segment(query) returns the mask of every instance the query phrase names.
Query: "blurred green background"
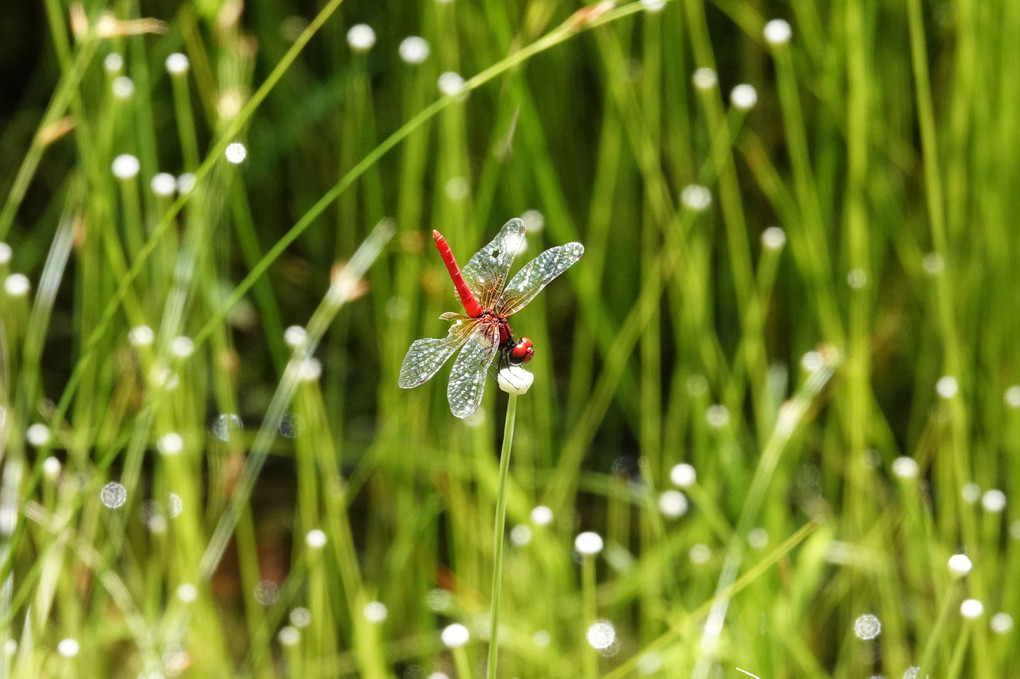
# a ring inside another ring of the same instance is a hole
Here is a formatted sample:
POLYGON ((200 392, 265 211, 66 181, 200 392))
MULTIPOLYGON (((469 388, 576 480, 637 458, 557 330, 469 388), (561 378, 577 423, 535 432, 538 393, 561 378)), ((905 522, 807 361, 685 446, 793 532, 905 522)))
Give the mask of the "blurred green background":
POLYGON ((535 385, 519 402, 512 450, 499 677, 1003 677, 1015 670, 1020 589, 1020 518, 1013 507, 1020 450, 1020 360, 1015 202, 1019 192, 1020 4, 1006 0, 775 2, 735 0, 579 4, 547 0, 71 2, 46 0, 0 8, 0 211, 2 467, 0 471, 0 610, 4 676, 484 677, 497 471, 506 399, 490 379, 481 411, 462 422, 446 406, 448 367, 413 392, 396 388, 400 362, 413 339, 446 334, 438 314, 460 306, 429 234, 440 229, 462 264, 512 216, 529 224, 524 263, 547 247, 580 240, 586 255, 513 320, 514 330, 535 340, 535 385), (603 538, 598 554, 579 554, 574 538, 589 530, 603 538))

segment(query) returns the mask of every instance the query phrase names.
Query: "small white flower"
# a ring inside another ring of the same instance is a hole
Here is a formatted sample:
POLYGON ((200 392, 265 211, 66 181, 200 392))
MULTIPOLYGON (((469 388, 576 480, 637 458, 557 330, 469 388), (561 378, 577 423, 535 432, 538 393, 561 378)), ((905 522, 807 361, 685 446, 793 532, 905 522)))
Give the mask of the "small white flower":
POLYGON ((175 432, 170 432, 165 434, 158 440, 157 445, 159 452, 164 455, 178 455, 183 449, 184 444, 182 436, 175 432))
POLYGON ((111 84, 111 90, 114 97, 120 100, 127 100, 131 98, 136 90, 132 79, 122 75, 115 78, 111 84))
POLYGON ((454 201, 462 201, 470 195, 470 184, 466 177, 459 176, 449 178, 444 187, 444 190, 447 197, 454 201))
POLYGON ((69 658, 77 656, 80 650, 80 645, 78 641, 72 638, 65 638, 60 641, 57 646, 57 650, 60 655, 64 657, 69 658))
POLYGON ((513 544, 517 546, 523 546, 528 544, 531 540, 532 536, 532 532, 530 527, 524 524, 520 524, 513 527, 510 532, 510 539, 513 544))
POLYGON ((710 405, 706 412, 706 422, 713 428, 720 429, 726 426, 729 422, 730 417, 728 409, 725 405, 719 404, 710 405))
POLYGON ((171 174, 163 172, 155 174, 150 182, 150 186, 153 192, 158 196, 165 197, 172 196, 177 189, 176 178, 171 174))
POLYGON ((772 226, 765 229, 762 233, 761 238, 763 246, 767 249, 772 250, 778 250, 784 247, 786 240, 786 235, 783 229, 777 226, 772 226))
POLYGON ((376 41, 376 35, 374 30, 366 24, 356 24, 350 28, 347 34, 347 42, 351 49, 356 52, 366 52, 372 48, 376 41))
POLYGON ((189 603, 193 602, 197 599, 198 593, 197 588, 192 584, 188 583, 184 583, 179 585, 176 591, 177 598, 184 603, 189 603))
POLYGON ((247 150, 243 143, 237 142, 233 142, 226 147, 225 152, 225 156, 228 162, 232 164, 240 164, 247 158, 247 150))
POLYGON ((969 619, 973 619, 981 616, 985 610, 981 601, 974 599, 966 599, 961 603, 960 612, 963 617, 969 619))
POLYGON ((363 611, 364 617, 370 622, 379 624, 385 621, 388 615, 387 607, 379 601, 371 601, 364 606, 363 611))
POLYGON ((607 620, 598 620, 589 627, 586 633, 586 638, 590 646, 597 650, 605 650, 613 646, 616 640, 616 634, 614 626, 607 620))
POLYGON ((292 626, 288 625, 281 628, 277 636, 279 642, 282 646, 289 647, 295 646, 300 642, 301 634, 299 630, 292 626))
POLYGON ((961 578, 966 576, 972 569, 972 562, 966 554, 953 554, 948 560, 947 564, 951 575, 955 578, 961 578))
POLYGON ((465 645, 470 640, 470 632, 465 626, 459 623, 455 623, 448 626, 442 630, 441 637, 442 642, 449 648, 457 648, 465 645))
POLYGON ((6 265, 10 262, 13 253, 11 248, 8 244, 4 242, 0 242, 0 265, 6 265))
POLYGON ((56 457, 50 456, 44 460, 42 467, 43 476, 48 480, 53 481, 57 479, 61 473, 62 465, 60 461, 56 457))
POLYGON ((405 62, 409 64, 415 65, 423 63, 428 57, 430 53, 430 47, 428 41, 419 36, 410 36, 401 41, 398 50, 401 59, 405 62))
POLYGON ((4 288, 6 293, 12 297, 21 297, 27 294, 31 286, 28 278, 22 274, 18 273, 8 275, 4 282, 4 288))
POLYGON ((658 506, 661 513, 668 518, 677 518, 684 515, 687 511, 688 507, 688 502, 686 496, 681 492, 677 490, 668 490, 659 495, 658 501, 658 506))
POLYGON ((1006 389, 1004 393, 1004 400, 1007 406, 1011 408, 1020 408, 1020 385, 1013 385, 1006 389))
POLYGON ((112 74, 118 74, 122 69, 124 64, 123 57, 118 53, 110 53, 104 58, 103 65, 107 73, 112 74))
POLYGON ((696 70, 692 77, 693 85, 698 89, 703 91, 712 89, 717 85, 717 74, 712 68, 706 67, 701 67, 696 70))
POLYGON ((29 426, 26 431, 26 440, 32 445, 36 447, 46 446, 51 439, 51 430, 47 425, 40 423, 36 423, 29 426))
POLYGON ((908 480, 915 479, 919 473, 919 467, 917 463, 914 459, 904 456, 900 456, 895 459, 892 464, 892 471, 894 475, 902 480, 908 480))
POLYGON ((117 482, 108 482, 102 489, 100 495, 100 499, 105 506, 111 509, 116 509, 122 506, 126 502, 127 494, 125 487, 117 482))
POLYGON ((881 622, 875 615, 869 614, 859 616, 855 621, 854 626, 854 631, 857 637, 863 640, 870 640, 875 638, 881 633, 881 622))
POLYGON ((687 463, 681 463, 674 466, 670 471, 670 479, 674 485, 680 488, 688 488, 692 486, 696 483, 697 476, 695 468, 691 465, 687 463))
POLYGON ((509 394, 518 395, 523 395, 528 391, 534 380, 534 375, 520 366, 512 365, 499 371, 498 376, 498 383, 501 390, 509 394))
POLYGON ((138 173, 140 169, 140 164, 138 158, 130 154, 121 154, 114 159, 111 165, 112 172, 118 179, 125 180, 134 178, 138 173))
POLYGON ((177 178, 177 189, 178 193, 183 195, 191 192, 194 188, 196 184, 196 176, 192 173, 184 173, 177 178))
POLYGON ((180 515, 183 508, 183 502, 180 496, 177 493, 171 492, 168 494, 167 505, 167 513, 170 518, 175 518, 180 515))
POLYGON ((939 252, 930 252, 925 254, 922 260, 922 267, 927 274, 933 276, 941 274, 945 267, 944 257, 939 252))
POLYGON ((792 34, 792 30, 790 24, 782 19, 773 19, 766 23, 763 32, 766 41, 770 44, 775 46, 787 44, 791 38, 792 34))
POLYGON ((767 530, 761 527, 757 527, 749 531, 747 539, 750 546, 756 549, 762 549, 768 545, 769 539, 769 535, 767 530))
POLYGON ((465 82, 462 76, 457 73, 448 71, 441 74, 438 80, 438 88, 443 95, 450 96, 458 95, 464 90, 465 82))
POLYGON ((706 544, 699 543, 692 546, 689 551, 688 556, 693 563, 700 565, 707 563, 711 557, 711 550, 706 544))
POLYGON ((990 627, 992 631, 998 634, 1005 634, 1011 631, 1013 627, 1013 619, 1008 613, 1000 612, 992 616, 989 622, 990 627))
POLYGON ((307 332, 303 326, 293 325, 286 328, 284 335, 284 340, 288 347, 293 349, 303 346, 307 340, 307 332))
POLYGON ((811 350, 805 353, 801 359, 801 366, 806 372, 813 373, 822 368, 825 363, 824 358, 820 352, 811 350))
POLYGON ((577 552, 583 556, 593 556, 598 554, 602 551, 604 544, 602 537, 595 532, 585 531, 576 536, 574 545, 577 552))
POLYGON ((530 517, 533 524, 540 527, 549 525, 552 521, 554 517, 551 508, 543 505, 538 505, 531 510, 530 517))
POLYGON ((306 544, 309 548, 317 550, 322 548, 326 545, 327 537, 323 531, 319 529, 313 529, 307 533, 305 540, 306 544))
POLYGON ((301 361, 298 365, 298 379, 307 382, 315 382, 320 378, 322 370, 321 362, 314 358, 310 357, 301 361))
POLYGON ((128 339, 130 344, 135 347, 144 347, 151 346, 154 340, 154 331, 147 325, 139 325, 131 329, 128 334, 128 339))
POLYGON ((744 111, 752 109, 757 104, 757 93, 755 88, 749 84, 738 84, 732 89, 730 97, 731 103, 736 109, 744 111))
POLYGON ((969 483, 965 483, 961 489, 961 496, 965 503, 970 504, 974 504, 980 500, 982 493, 979 485, 970 481, 969 483))
POLYGON ((862 289, 867 285, 868 279, 868 275, 865 270, 858 268, 854 268, 849 271, 847 275, 847 284, 853 289, 858 290, 862 289))
POLYGON ((681 191, 681 202, 687 208, 696 212, 701 212, 707 209, 711 204, 711 192, 707 187, 695 184, 691 184, 684 187, 681 191))
POLYGON ((525 222, 527 230, 530 234, 537 234, 543 229, 545 222, 544 215, 539 210, 533 209, 528 209, 521 215, 521 219, 525 222))
POLYGON ((296 607, 289 613, 289 619, 292 625, 298 628, 303 628, 308 626, 311 621, 311 613, 306 607, 296 607))
POLYGON ((181 53, 172 53, 165 59, 165 68, 170 75, 180 75, 186 73, 189 69, 190 63, 187 56, 181 53))
POLYGON ((184 336, 177 336, 170 342, 170 351, 173 356, 180 359, 188 358, 194 352, 194 343, 191 338, 184 336))
POLYGON ((944 399, 951 399, 957 395, 959 388, 958 382, 955 377, 947 375, 939 378, 936 384, 936 390, 939 396, 944 399))
POLYGON ((984 510, 990 513, 1000 513, 1005 509, 1006 503, 1006 496, 1004 492, 998 489, 989 489, 982 494, 981 503, 984 510))

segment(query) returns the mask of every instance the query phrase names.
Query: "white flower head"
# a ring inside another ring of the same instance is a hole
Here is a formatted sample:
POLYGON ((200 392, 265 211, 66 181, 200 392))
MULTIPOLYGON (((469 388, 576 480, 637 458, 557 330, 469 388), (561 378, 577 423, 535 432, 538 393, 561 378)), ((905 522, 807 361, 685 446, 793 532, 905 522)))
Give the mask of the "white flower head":
POLYGON ((701 67, 696 70, 692 77, 692 81, 695 87, 700 90, 705 91, 709 90, 715 87, 717 83, 717 75, 714 69, 707 67, 701 67))
POLYGON ((182 53, 172 53, 166 58, 165 67, 168 73, 173 76, 185 74, 189 70, 190 64, 188 57, 182 53))
POLYGON ((423 63, 428 57, 430 53, 430 47, 428 42, 423 37, 417 36, 410 36, 401 41, 398 50, 401 59, 405 62, 412 65, 417 65, 423 63))
POLYGON ((590 531, 579 533, 575 539, 575 550, 583 556, 593 556, 599 554, 602 550, 604 546, 604 542, 601 536, 594 532, 590 531))
POLYGON ((955 578, 961 578, 969 574, 972 569, 972 561, 967 555, 960 553, 951 556, 948 560, 948 568, 951 575, 955 578))
POLYGON ((470 640, 470 633, 466 626, 459 623, 455 623, 444 628, 441 634, 441 639, 444 645, 451 649, 463 646, 470 640))
POLYGON ((30 289, 31 285, 29 279, 24 275, 20 273, 12 273, 4 280, 4 288, 6 293, 12 297, 21 297, 26 295, 30 289))
POLYGON ((308 547, 314 550, 322 549, 326 545, 327 539, 326 533, 319 529, 313 529, 307 533, 305 540, 308 547))
POLYGON ((115 98, 121 100, 128 100, 134 95, 135 87, 132 78, 123 75, 120 75, 113 80, 111 84, 111 89, 115 98))
POLYGON ((731 104, 737 109, 743 111, 747 111, 753 108, 757 102, 757 93, 755 88, 751 84, 737 84, 732 90, 730 96, 731 104))
POLYGON ((456 72, 448 71, 440 75, 438 81, 438 88, 443 95, 450 96, 454 96, 462 93, 465 87, 465 79, 456 72))
POLYGON ((696 212, 701 212, 707 209, 711 204, 711 192, 707 187, 696 184, 690 184, 683 188, 680 195, 682 204, 689 209, 696 212))
POLYGON ((766 41, 771 45, 776 46, 788 44, 792 36, 792 30, 790 24, 786 21, 782 19, 773 19, 766 23, 763 32, 766 41))
POLYGON ((376 41, 376 35, 374 30, 366 24, 361 23, 355 25, 350 28, 347 34, 347 40, 348 44, 353 51, 361 53, 366 52, 374 46, 376 41))
POLYGON ((523 395, 528 391, 534 380, 534 375, 521 366, 512 365, 499 371, 498 376, 498 383, 501 390, 509 394, 516 395, 523 395))
POLYGON ((138 173, 140 169, 140 164, 138 158, 129 154, 121 154, 114 159, 111 165, 112 172, 118 179, 125 180, 134 178, 138 173))
POLYGON ((232 164, 240 164, 247 158, 247 150, 244 144, 240 142, 233 142, 226 147, 225 152, 225 156, 228 162, 232 164))
POLYGON ((154 175, 150 182, 150 186, 152 190, 157 196, 166 197, 173 195, 177 188, 177 182, 175 177, 169 173, 162 172, 154 175))

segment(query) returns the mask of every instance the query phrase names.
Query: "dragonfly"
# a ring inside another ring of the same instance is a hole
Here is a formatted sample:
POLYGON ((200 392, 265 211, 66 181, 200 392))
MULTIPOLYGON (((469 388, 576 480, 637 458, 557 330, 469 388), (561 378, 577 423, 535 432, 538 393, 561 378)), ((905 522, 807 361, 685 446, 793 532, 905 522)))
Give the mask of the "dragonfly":
POLYGON ((488 369, 494 357, 499 353, 501 365, 521 366, 534 356, 534 345, 527 336, 514 341, 508 318, 532 301, 543 288, 578 260, 585 250, 581 243, 573 242, 548 249, 526 264, 508 283, 509 273, 515 257, 524 247, 525 222, 515 218, 508 221, 492 241, 473 256, 463 270, 459 269, 456 259, 442 234, 433 229, 433 238, 466 313, 445 312, 439 318, 453 322, 446 337, 418 339, 412 343, 402 362, 398 383, 401 388, 410 389, 425 383, 460 349, 451 371, 447 395, 452 414, 460 419, 473 415, 481 403, 488 369))

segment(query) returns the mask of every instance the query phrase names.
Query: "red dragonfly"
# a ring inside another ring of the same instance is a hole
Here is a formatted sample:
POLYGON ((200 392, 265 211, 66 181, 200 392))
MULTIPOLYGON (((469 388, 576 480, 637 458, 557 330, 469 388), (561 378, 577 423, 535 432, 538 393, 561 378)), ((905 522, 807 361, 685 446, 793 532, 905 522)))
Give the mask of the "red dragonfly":
POLYGON ((465 268, 461 271, 444 237, 434 229, 433 237, 467 314, 446 312, 439 318, 455 322, 445 338, 427 338, 414 341, 403 359, 398 382, 401 388, 413 388, 429 380, 456 350, 462 348, 453 366, 447 392, 451 413, 460 419, 472 415, 481 403, 487 370, 497 352, 501 354, 501 364, 522 365, 534 356, 532 341, 525 336, 514 342, 508 318, 526 306, 544 287, 578 260, 584 252, 583 244, 573 242, 546 250, 527 264, 507 283, 513 260, 524 244, 525 223, 516 217, 506 223, 495 238, 472 257, 465 268))

